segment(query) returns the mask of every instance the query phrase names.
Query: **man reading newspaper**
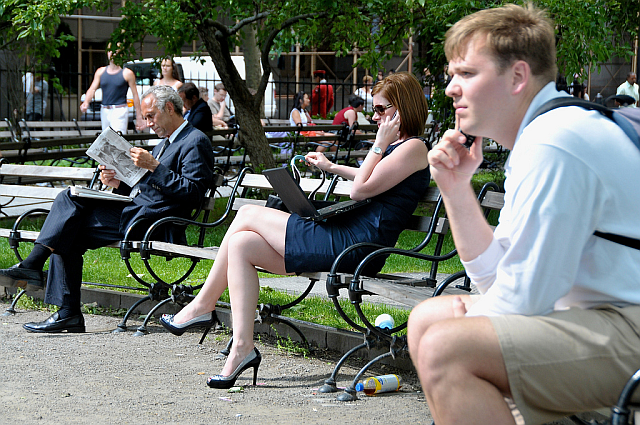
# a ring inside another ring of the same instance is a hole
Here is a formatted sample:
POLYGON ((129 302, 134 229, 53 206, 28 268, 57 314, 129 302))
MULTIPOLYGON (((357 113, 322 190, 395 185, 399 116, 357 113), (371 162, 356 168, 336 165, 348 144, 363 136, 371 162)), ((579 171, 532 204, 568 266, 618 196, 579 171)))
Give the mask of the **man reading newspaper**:
MULTIPOLYGON (((47 258, 51 258, 44 302, 61 306, 60 310, 44 321, 24 324, 24 328, 31 332, 85 332, 85 326, 80 307, 80 290, 82 279, 83 254, 88 249, 95 249, 123 239, 126 230, 135 221, 143 217, 151 222, 165 216, 188 216, 201 201, 207 189, 212 186, 214 161, 209 139, 182 118, 183 103, 177 93, 168 86, 154 86, 143 95, 141 108, 146 125, 166 141, 154 148, 152 153, 140 148, 130 148, 129 152, 134 164, 144 170, 144 175, 136 185, 136 194, 132 193, 132 188, 117 178, 115 171, 101 164, 101 182, 113 188, 115 193, 133 196, 132 202, 114 202, 70 195, 70 190, 60 193, 54 202, 30 255, 20 263, 8 269, 0 270, 0 285, 36 289, 44 287, 42 270, 47 258)), ((163 239, 176 243, 185 242, 184 231, 167 229, 163 239)))

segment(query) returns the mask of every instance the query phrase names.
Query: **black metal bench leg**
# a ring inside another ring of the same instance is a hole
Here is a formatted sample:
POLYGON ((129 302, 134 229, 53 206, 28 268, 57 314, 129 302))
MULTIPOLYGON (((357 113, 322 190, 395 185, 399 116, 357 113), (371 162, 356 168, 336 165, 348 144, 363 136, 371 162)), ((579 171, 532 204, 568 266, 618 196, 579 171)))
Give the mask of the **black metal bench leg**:
POLYGON ((136 333, 135 331, 134 336, 142 336, 148 334, 147 328, 146 327, 149 321, 155 312, 162 306, 167 303, 172 301, 171 296, 161 301, 152 308, 147 315, 142 325, 138 327, 136 333))
POLYGON ((26 292, 27 291, 23 289, 18 293, 17 293, 15 297, 10 306, 5 311, 2 315, 3 316, 9 316, 14 315, 16 314, 15 307, 16 306, 18 301, 26 292))
POLYGON ((378 356, 373 359, 362 368, 355 377, 353 381, 350 386, 345 389, 344 393, 340 394, 337 398, 338 401, 353 401, 358 400, 357 393, 355 387, 358 382, 363 374, 374 364, 379 361, 385 358, 393 355, 392 351, 384 353, 378 356))
POLYGON ((335 367, 330 377, 326 379, 324 385, 321 386, 318 391, 322 393, 330 393, 338 391, 336 383, 336 379, 339 371, 342 366, 348 358, 357 351, 368 346, 367 342, 363 343, 354 347, 347 352, 342 357, 338 362, 335 367))
POLYGON ((118 324, 116 329, 111 333, 119 333, 126 332, 127 328, 126 323, 133 311, 140 305, 144 302, 152 299, 152 295, 147 295, 137 301, 129 308, 120 324, 118 324))

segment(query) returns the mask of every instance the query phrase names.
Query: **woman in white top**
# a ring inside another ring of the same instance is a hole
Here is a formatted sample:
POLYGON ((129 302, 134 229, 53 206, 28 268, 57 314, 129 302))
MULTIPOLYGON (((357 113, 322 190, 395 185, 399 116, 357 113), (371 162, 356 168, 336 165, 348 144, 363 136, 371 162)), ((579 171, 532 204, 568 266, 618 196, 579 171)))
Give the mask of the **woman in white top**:
POLYGON ((372 112, 373 103, 372 92, 373 78, 369 75, 365 75, 363 78, 363 82, 364 86, 356 90, 355 94, 365 100, 365 106, 364 110, 368 112, 372 112))
POLYGON ((164 58, 161 63, 161 78, 154 81, 154 86, 161 85, 166 85, 171 87, 177 91, 183 84, 180 80, 176 64, 175 63, 172 58, 164 58))
POLYGON ((308 113, 306 109, 310 104, 310 99, 308 94, 302 91, 300 91, 295 95, 294 100, 294 106, 290 113, 289 121, 291 126, 296 126, 299 124, 306 126, 310 123, 312 123, 311 118, 308 113))

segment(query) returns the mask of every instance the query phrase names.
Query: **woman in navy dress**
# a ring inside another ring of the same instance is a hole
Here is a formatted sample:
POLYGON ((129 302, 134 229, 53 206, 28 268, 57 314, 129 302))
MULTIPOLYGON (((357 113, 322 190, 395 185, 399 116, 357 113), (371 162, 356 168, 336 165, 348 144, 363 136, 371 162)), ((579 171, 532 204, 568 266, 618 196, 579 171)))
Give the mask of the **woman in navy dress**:
MULTIPOLYGON (((350 245, 365 241, 391 246, 395 244, 406 222, 414 211, 429 184, 430 177, 427 160, 428 146, 419 136, 423 134, 428 114, 428 107, 419 83, 410 73, 395 73, 373 87, 374 120, 379 124, 374 145, 358 168, 334 164, 319 152, 308 153, 305 158, 307 162, 329 173, 336 174, 353 181, 350 197, 355 200, 372 199, 370 203, 353 211, 319 223, 304 219, 297 215, 259 206, 243 206, 238 212, 221 243, 218 255, 203 287, 192 302, 175 315, 164 315, 161 319, 162 326, 178 336, 190 328, 211 326, 215 320, 215 306, 221 294, 228 286, 233 316, 233 343, 230 353, 220 374, 208 378, 208 385, 215 388, 230 388, 240 373, 249 368, 254 368, 254 381, 262 357, 253 344, 254 317, 259 293, 258 267, 283 275, 311 271, 327 271, 338 254, 350 245)), ((365 253, 359 252, 343 262, 343 268, 352 270, 365 253)), ((368 273, 375 273, 383 267, 383 262, 368 273)))

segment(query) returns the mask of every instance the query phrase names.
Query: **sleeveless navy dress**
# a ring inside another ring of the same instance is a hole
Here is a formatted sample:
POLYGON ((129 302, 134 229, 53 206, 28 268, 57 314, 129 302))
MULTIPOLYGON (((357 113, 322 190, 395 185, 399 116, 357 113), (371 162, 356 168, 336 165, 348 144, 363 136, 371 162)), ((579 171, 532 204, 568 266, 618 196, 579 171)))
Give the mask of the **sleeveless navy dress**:
MULTIPOLYGON (((339 215, 323 222, 316 222, 304 219, 293 213, 288 220, 285 238, 285 267, 288 272, 305 272, 328 271, 336 258, 345 248, 360 242, 370 242, 386 246, 394 246, 406 223, 412 215, 430 183, 429 167, 416 172, 394 187, 385 192, 374 197, 369 204, 339 215)), ((340 272, 353 272, 358 263, 374 249, 361 249, 351 253, 341 262, 340 272)), ((381 270, 384 265, 385 258, 381 257, 364 271, 366 275, 373 275, 381 270)), ((388 146, 382 157, 385 157, 404 142, 388 146)))

